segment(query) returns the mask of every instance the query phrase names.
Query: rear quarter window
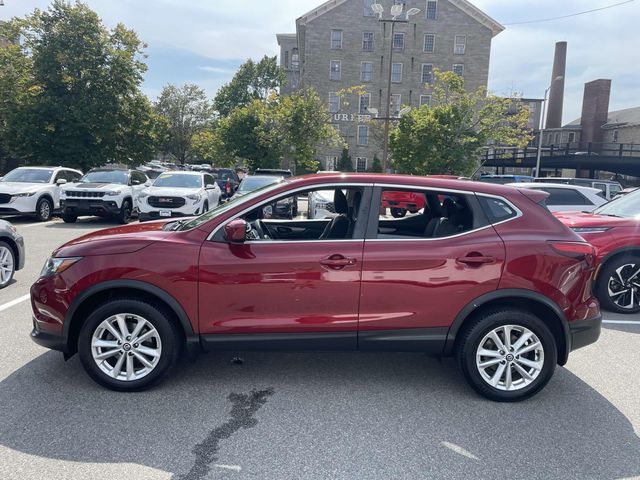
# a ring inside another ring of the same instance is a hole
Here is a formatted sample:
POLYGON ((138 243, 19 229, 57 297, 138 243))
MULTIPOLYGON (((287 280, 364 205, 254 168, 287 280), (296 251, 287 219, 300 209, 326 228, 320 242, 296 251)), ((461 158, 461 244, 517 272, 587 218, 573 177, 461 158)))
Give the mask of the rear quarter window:
POLYGON ((489 197, 477 196, 485 213, 489 220, 489 222, 493 224, 501 222, 517 217, 518 213, 509 203, 502 199, 489 197))

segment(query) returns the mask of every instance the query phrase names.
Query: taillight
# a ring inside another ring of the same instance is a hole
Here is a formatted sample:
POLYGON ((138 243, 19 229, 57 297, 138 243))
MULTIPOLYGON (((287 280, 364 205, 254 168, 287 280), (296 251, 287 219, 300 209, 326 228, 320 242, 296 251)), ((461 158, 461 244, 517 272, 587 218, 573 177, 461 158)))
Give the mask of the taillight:
POLYGON ((228 181, 227 180, 225 187, 226 192, 227 194, 231 194, 232 192, 232 187, 230 182, 228 181))
POLYGON ((596 256, 595 249, 591 244, 584 242, 550 242, 552 248, 558 253, 562 255, 580 260, 584 260, 590 269, 595 267, 595 260, 596 256))

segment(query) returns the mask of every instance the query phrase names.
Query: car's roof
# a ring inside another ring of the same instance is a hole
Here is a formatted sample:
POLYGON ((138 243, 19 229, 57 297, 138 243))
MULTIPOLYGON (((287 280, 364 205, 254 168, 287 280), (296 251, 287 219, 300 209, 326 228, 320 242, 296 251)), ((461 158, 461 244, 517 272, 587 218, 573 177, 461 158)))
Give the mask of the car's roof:
POLYGON ((284 178, 286 177, 282 176, 279 177, 275 175, 248 175, 243 178, 245 179, 270 179, 270 180, 274 179, 277 181, 278 178, 284 178))
POLYGON ((580 185, 568 184, 549 183, 537 182, 523 182, 519 183, 511 183, 506 185, 518 188, 545 188, 564 189, 568 189, 577 190, 581 191, 595 193, 593 194, 601 193, 600 189, 593 188, 580 185))
POLYGON ((193 171, 172 170, 166 170, 161 173, 160 176, 167 174, 178 175, 203 175, 207 172, 193 171))
POLYGON ((619 184, 619 181, 609 180, 605 180, 585 178, 573 177, 538 177, 538 183, 544 183, 543 180, 547 179, 551 180, 574 181, 593 182, 600 183, 615 184, 619 184))

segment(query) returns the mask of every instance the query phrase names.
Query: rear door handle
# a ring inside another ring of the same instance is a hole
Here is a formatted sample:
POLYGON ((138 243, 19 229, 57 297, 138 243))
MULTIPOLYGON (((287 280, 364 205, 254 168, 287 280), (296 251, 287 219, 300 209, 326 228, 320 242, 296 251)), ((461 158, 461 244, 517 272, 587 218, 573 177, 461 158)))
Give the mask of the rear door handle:
POLYGON ((348 266, 354 266, 358 261, 354 258, 347 258, 341 255, 337 254, 324 259, 320 260, 320 264, 334 270, 340 270, 348 266))
POLYGON ((469 254, 469 255, 457 259, 457 263, 462 263, 471 266, 479 266, 487 264, 495 263, 496 258, 491 256, 484 256, 480 254, 469 254))

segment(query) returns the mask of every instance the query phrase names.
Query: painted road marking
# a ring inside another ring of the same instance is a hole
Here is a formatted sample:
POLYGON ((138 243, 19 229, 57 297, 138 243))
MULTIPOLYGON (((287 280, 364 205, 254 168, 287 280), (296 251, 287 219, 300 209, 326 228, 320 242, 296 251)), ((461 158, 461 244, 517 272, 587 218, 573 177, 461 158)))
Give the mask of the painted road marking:
POLYGON ((614 320, 603 320, 602 323, 604 324, 625 325, 640 325, 640 321, 634 321, 614 320))
POLYGON ((57 220, 54 220, 46 222, 41 222, 30 224, 22 225, 18 225, 18 228, 31 228, 37 226, 43 226, 51 224, 58 223, 58 221, 57 220))
POLYGON ((233 465, 214 464, 214 467, 239 472, 242 470, 241 466, 233 465))
POLYGON ((0 305, 0 311, 3 311, 21 303, 29 299, 30 295, 28 294, 9 302, 2 305, 0 305))
POLYGON ((470 452, 458 445, 446 441, 442 441, 441 445, 455 452, 456 453, 476 461, 480 460, 479 458, 470 452))

